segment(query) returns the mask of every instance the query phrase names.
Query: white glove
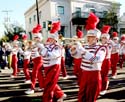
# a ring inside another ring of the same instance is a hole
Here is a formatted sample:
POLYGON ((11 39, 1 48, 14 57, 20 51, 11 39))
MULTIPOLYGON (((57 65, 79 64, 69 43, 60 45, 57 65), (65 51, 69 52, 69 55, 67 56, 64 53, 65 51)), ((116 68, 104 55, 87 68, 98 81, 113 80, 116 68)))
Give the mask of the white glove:
POLYGON ((46 49, 48 48, 44 48, 44 50, 43 48, 40 54, 43 56, 46 56, 48 50, 46 49))
POLYGON ((85 49, 80 42, 76 42, 76 50, 78 50, 82 53, 80 54, 83 54, 87 51, 85 49))

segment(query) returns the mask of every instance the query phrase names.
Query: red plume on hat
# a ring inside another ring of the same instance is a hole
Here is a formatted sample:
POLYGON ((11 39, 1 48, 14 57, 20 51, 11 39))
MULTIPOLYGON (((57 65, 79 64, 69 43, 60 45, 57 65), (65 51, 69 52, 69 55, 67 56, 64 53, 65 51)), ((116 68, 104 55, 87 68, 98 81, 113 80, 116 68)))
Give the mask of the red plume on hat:
POLYGON ((112 33, 113 37, 118 37, 118 33, 116 32, 114 32, 112 33))
POLYGON ((39 33, 42 29, 42 28, 40 24, 37 25, 37 26, 33 28, 32 33, 35 34, 39 33))
POLYGON ((29 37, 25 34, 23 36, 22 34, 22 39, 25 40, 29 37))
POLYGON ((57 32, 61 29, 61 23, 59 22, 56 22, 52 23, 52 29, 50 31, 51 34, 53 34, 57 32))
POLYGON ((87 20, 87 24, 85 28, 86 28, 86 30, 96 29, 96 27, 100 20, 99 19, 94 13, 90 13, 88 19, 87 20))
POLYGON ((40 38, 42 40, 43 37, 42 36, 40 32, 42 29, 42 27, 39 23, 37 26, 36 24, 36 28, 35 26, 32 31, 34 39, 35 38, 40 38))
POLYGON ((57 41, 59 38, 58 32, 60 29, 61 23, 59 21, 57 22, 52 23, 52 30, 51 28, 49 38, 55 39, 57 41))
POLYGON ((88 23, 85 28, 88 32, 88 30, 96 29, 96 24, 91 23, 93 24, 88 23))
POLYGON ((19 36, 18 35, 14 35, 13 39, 14 41, 19 39, 19 36))
POLYGON ((78 38, 82 38, 83 36, 83 32, 82 31, 78 29, 77 34, 76 34, 78 38))
POLYGON ((42 30, 42 27, 39 23, 36 27, 39 32, 42 30))
POLYGON ((87 22, 94 23, 99 23, 100 20, 99 19, 95 14, 91 12, 89 15, 88 20, 87 18, 87 22))
POLYGON ((124 33, 121 37, 121 41, 125 41, 125 35, 124 33))
POLYGON ((110 30, 111 26, 107 25, 104 25, 101 32, 103 33, 101 34, 108 34, 110 30))
POLYGON ((90 13, 86 23, 87 23, 85 27, 85 28, 87 31, 87 36, 97 36, 95 37, 100 38, 101 33, 96 27, 100 20, 99 19, 94 13, 90 13))

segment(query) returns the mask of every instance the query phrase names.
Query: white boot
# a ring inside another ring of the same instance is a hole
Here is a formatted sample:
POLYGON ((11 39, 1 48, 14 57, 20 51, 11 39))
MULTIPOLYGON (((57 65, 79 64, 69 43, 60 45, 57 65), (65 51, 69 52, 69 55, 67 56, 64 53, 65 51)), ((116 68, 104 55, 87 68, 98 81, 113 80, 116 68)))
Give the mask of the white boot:
POLYGON ((34 94, 34 90, 32 89, 27 89, 29 90, 25 91, 26 92, 24 93, 29 95, 30 94, 34 94))
POLYGON ((116 75, 113 75, 112 78, 115 79, 116 79, 116 75))
POLYGON ((102 92, 101 90, 100 95, 105 95, 107 91, 105 90, 103 91, 102 92))
POLYGON ((31 80, 26 80, 25 83, 30 84, 31 82, 31 80))
POLYGON ((67 79, 71 76, 68 75, 62 78, 65 80, 67 79))
POLYGON ((63 102, 63 98, 64 100, 67 96, 65 93, 62 97, 57 100, 57 102, 63 102))
POLYGON ((17 76, 12 75, 9 77, 14 78, 17 76))

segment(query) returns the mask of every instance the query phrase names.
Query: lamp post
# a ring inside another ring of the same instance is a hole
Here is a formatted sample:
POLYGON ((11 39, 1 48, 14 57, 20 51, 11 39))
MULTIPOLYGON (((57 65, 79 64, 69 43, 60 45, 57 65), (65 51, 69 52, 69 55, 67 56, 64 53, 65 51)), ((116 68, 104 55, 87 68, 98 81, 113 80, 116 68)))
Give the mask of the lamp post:
POLYGON ((36 5, 37 17, 37 23, 40 24, 39 17, 39 13, 38 4, 38 0, 36 0, 36 5))

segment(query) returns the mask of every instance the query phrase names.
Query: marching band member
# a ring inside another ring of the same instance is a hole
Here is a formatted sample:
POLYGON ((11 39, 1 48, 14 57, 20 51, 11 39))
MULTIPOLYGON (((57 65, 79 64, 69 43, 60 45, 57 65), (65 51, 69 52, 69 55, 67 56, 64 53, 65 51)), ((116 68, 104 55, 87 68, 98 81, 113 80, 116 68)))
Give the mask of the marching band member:
POLYGON ((86 29, 88 30, 87 33, 87 45, 81 46, 81 44, 77 44, 71 47, 71 53, 73 57, 78 58, 82 58, 81 67, 80 67, 82 70, 81 76, 80 85, 78 96, 78 102, 96 102, 96 100, 98 96, 101 89, 101 66, 104 59, 106 55, 106 47, 104 46, 98 45, 97 42, 100 37, 101 33, 96 27, 99 21, 98 17, 96 16, 92 13, 91 12, 87 21, 86 29))
POLYGON ((117 70, 117 64, 119 60, 119 50, 120 46, 118 40, 119 42, 118 33, 117 32, 113 32, 113 46, 111 54, 111 66, 112 74, 112 78, 115 79, 116 78, 117 70))
MULTIPOLYGON (((79 84, 80 80, 81 76, 80 78, 81 73, 80 75, 81 71, 81 67, 80 69, 82 58, 74 58, 73 60, 74 66, 73 65, 74 74, 76 75, 78 82, 78 86, 79 84)), ((79 39, 83 37, 83 32, 82 31, 78 29, 77 33, 76 36, 77 34, 76 39, 79 39)), ((76 43, 80 41, 76 41, 73 43, 77 42, 76 43)))
POLYGON ((31 83, 30 72, 28 67, 30 62, 31 53, 31 49, 29 47, 29 43, 28 45, 29 42, 26 43, 27 37, 27 35, 25 34, 22 35, 23 45, 23 52, 21 53, 24 57, 23 62, 23 69, 25 77, 26 78, 25 83, 31 83))
POLYGON ((63 37, 62 34, 59 34, 59 40, 58 41, 61 47, 62 47, 62 51, 61 64, 61 71, 63 78, 64 79, 68 79, 69 75, 68 77, 65 64, 65 56, 66 54, 64 46, 62 41, 63 37))
POLYGON ((121 39, 120 43, 121 41, 120 45, 119 58, 120 56, 119 62, 120 60, 120 66, 121 70, 123 67, 123 63, 125 60, 125 35, 124 33, 121 37, 121 39))
POLYGON ((13 72, 11 76, 13 79, 16 75, 17 77, 17 74, 19 71, 18 67, 17 69, 18 65, 18 57, 17 56, 18 52, 21 52, 21 49, 18 44, 20 43, 17 41, 19 37, 18 35, 15 35, 13 39, 14 40, 12 44, 12 49, 10 49, 11 51, 12 56, 12 60, 11 67, 13 68, 13 72))
POLYGON ((31 53, 31 58, 33 62, 32 76, 31 81, 32 82, 31 85, 31 89, 30 89, 24 92, 27 94, 33 94, 34 92, 37 78, 38 78, 39 86, 42 90, 44 86, 43 83, 44 85, 44 79, 42 74, 42 70, 43 60, 41 54, 40 56, 40 52, 44 47, 44 45, 40 42, 42 41, 42 37, 41 33, 39 33, 41 30, 42 29, 40 25, 38 25, 33 29, 32 33, 33 31, 34 42, 32 46, 31 53))
POLYGON ((63 46, 60 47, 62 47, 62 51, 61 64, 61 70, 63 78, 63 79, 67 79, 69 76, 67 74, 65 63, 65 50, 63 46))
POLYGON ((24 55, 23 64, 23 69, 25 77, 26 78, 25 83, 31 83, 30 72, 28 67, 29 67, 30 60, 31 54, 31 49, 28 48, 28 45, 25 44, 24 46, 23 57, 24 55))
POLYGON ((8 68, 11 68, 11 60, 12 62, 11 58, 12 60, 11 51, 10 48, 11 50, 11 45, 8 43, 6 43, 5 46, 6 53, 8 65, 8 68))
POLYGON ((109 70, 111 66, 111 59, 110 61, 111 56, 112 44, 110 40, 110 38, 109 31, 111 27, 107 25, 104 25, 102 29, 101 40, 101 44, 107 47, 107 52, 106 57, 103 62, 102 65, 101 70, 102 84, 102 88, 100 94, 100 95, 104 95, 105 94, 109 84, 108 76, 109 70))
POLYGON ((23 33, 22 34, 22 43, 25 44, 27 43, 27 38, 28 38, 27 34, 23 33))
POLYGON ((46 44, 44 49, 41 52, 42 57, 43 55, 43 65, 45 72, 45 79, 44 86, 45 84, 43 95, 43 102, 53 102, 54 95, 58 100, 58 102, 62 102, 64 97, 66 97, 66 96, 58 85, 59 84, 57 84, 61 69, 61 64, 60 66, 61 62, 62 50, 61 46, 57 43, 58 38, 58 34, 57 32, 60 28, 60 22, 56 22, 52 24, 52 28, 50 32, 49 39, 49 40, 48 44, 46 44))

